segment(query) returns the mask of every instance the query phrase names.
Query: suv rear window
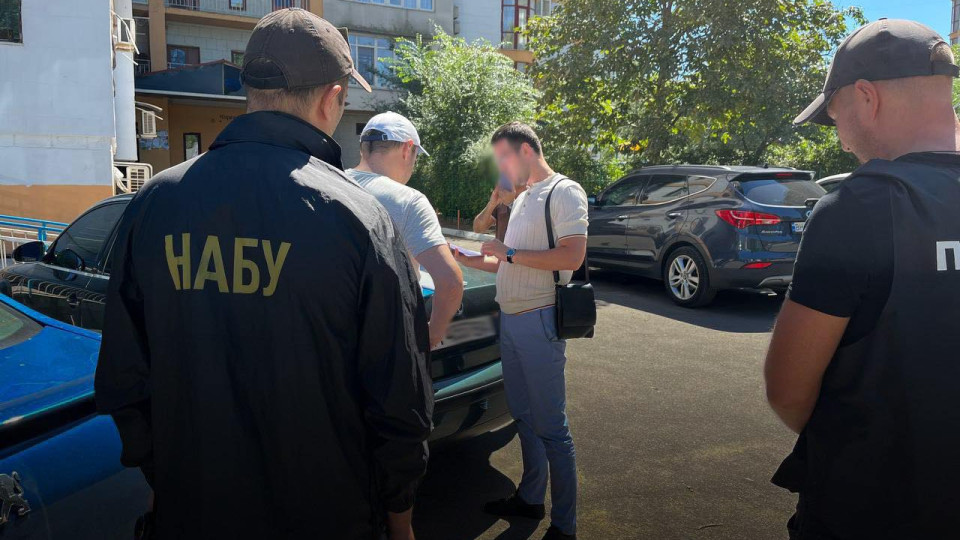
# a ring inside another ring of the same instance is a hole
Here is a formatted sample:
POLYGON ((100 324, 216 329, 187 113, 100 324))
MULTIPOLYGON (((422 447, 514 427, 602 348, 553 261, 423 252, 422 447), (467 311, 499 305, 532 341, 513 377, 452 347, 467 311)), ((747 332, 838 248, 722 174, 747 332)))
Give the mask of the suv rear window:
POLYGON ((825 195, 826 191, 812 180, 806 177, 766 178, 762 177, 749 177, 735 180, 741 193, 753 202, 765 205, 805 207, 806 200, 811 198, 818 199, 825 195))

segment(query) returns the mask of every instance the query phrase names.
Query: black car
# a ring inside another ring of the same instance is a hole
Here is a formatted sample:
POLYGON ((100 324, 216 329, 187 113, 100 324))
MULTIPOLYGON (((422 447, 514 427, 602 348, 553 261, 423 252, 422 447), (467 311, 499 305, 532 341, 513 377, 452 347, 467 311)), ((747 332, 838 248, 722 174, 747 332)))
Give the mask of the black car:
MULTIPOLYGON (((11 295, 14 299, 39 312, 58 320, 98 332, 102 329, 105 297, 111 266, 111 256, 118 221, 133 195, 120 195, 100 202, 76 219, 47 249, 41 241, 21 245, 14 251, 15 264, 0 270, 0 291, 11 295)), ((472 437, 503 427, 511 422, 503 387, 499 338, 499 308, 495 301, 495 275, 463 268, 465 284, 463 303, 441 347, 431 353, 431 370, 436 398, 432 442, 445 442, 472 437)), ((430 286, 424 286, 428 313, 432 303, 430 286)))
POLYGON ((816 201, 826 192, 814 182, 812 173, 784 168, 679 165, 646 167, 630 173, 591 199, 588 252, 590 266, 615 269, 662 280, 671 299, 681 306, 694 307, 707 305, 720 289, 741 289, 784 290, 791 282, 794 262, 805 223, 816 201))

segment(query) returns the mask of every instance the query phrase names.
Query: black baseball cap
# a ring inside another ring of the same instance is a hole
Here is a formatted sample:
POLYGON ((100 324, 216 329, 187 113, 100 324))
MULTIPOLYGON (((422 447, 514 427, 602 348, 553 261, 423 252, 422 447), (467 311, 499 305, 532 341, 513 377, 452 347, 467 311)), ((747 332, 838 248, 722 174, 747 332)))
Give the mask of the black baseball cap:
POLYGON ((822 93, 794 120, 794 124, 813 123, 830 126, 835 124, 827 113, 827 107, 836 91, 859 80, 876 81, 920 76, 947 75, 960 78, 960 67, 953 63, 931 60, 933 49, 946 41, 932 29, 918 22, 898 19, 881 19, 862 27, 846 38, 838 49, 830 66, 822 93))
POLYGON ((255 27, 246 47, 241 78, 243 83, 256 89, 301 89, 325 85, 351 75, 367 92, 371 92, 371 87, 355 68, 345 34, 323 18, 301 8, 288 8, 275 11, 262 18, 255 27))

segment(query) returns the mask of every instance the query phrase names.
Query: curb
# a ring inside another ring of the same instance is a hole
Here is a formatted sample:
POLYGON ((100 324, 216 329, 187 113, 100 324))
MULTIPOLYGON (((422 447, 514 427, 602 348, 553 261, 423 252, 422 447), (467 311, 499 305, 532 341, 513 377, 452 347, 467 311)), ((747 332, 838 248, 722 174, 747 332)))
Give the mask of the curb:
POLYGON ((495 239, 494 235, 484 234, 478 234, 470 231, 466 231, 450 228, 442 228, 442 233, 447 236, 451 236, 476 241, 483 242, 495 239))

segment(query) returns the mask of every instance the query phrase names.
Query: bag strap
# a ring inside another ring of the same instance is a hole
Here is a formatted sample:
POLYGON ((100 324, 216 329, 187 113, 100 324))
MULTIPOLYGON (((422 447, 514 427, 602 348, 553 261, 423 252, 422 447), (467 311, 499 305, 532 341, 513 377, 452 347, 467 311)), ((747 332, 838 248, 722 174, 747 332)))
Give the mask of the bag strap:
MULTIPOLYGON (((549 248, 553 249, 556 247, 553 233, 552 218, 550 210, 550 202, 554 191, 559 184, 566 180, 571 180, 567 177, 561 175, 559 179, 553 185, 548 193, 545 203, 545 217, 549 248)), ((585 256, 583 265, 585 273, 585 281, 589 283, 589 266, 586 255, 585 256)), ((560 286, 560 278, 559 271, 554 270, 553 274, 555 286, 560 286)))

